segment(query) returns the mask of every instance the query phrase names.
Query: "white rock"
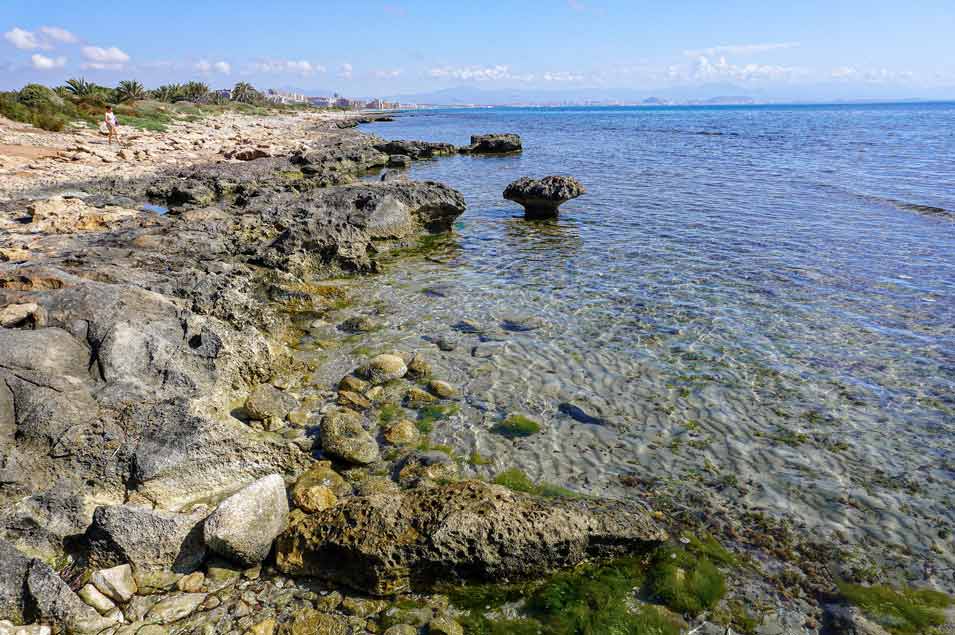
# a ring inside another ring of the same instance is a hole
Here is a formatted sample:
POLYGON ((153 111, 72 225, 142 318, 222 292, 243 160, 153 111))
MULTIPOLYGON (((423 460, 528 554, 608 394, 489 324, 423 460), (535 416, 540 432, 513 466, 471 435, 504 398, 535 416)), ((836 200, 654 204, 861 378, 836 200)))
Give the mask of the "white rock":
POLYGON ((87 604, 91 606, 98 611, 101 615, 105 615, 117 607, 115 603, 102 593, 92 584, 87 584, 78 591, 77 595, 87 604))
POLYGON ((92 584, 101 592, 115 602, 120 603, 127 603, 137 591, 137 586, 130 565, 125 564, 115 567, 95 572, 91 579, 92 584))
POLYGON ((269 552, 273 541, 287 526, 289 512, 284 480, 279 474, 271 474, 252 483, 223 501, 205 521, 204 530, 206 542, 209 548, 220 555, 245 565, 255 565, 265 559, 269 552))

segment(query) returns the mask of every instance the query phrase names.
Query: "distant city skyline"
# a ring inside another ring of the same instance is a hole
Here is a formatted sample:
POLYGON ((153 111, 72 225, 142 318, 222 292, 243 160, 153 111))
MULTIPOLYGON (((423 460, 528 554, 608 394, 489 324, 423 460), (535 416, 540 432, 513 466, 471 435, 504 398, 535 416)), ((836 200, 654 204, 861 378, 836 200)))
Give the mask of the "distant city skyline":
POLYGON ((524 101, 634 100, 650 96, 696 100, 729 94, 772 100, 884 99, 903 98, 955 99, 955 14, 949 1, 924 0, 916 6, 881 0, 809 1, 778 6, 755 1, 648 3, 618 0, 555 0, 534 3, 488 2, 478 4, 401 0, 310 3, 301 2, 259 3, 236 1, 126 3, 95 10, 87 3, 53 0, 43 4, 7 0, 0 15, 0 89, 14 89, 33 81, 57 86, 70 77, 83 77, 103 85, 134 77, 149 86, 196 79, 218 89, 245 80, 259 87, 370 97, 446 95, 462 102, 465 95, 513 95, 524 101))

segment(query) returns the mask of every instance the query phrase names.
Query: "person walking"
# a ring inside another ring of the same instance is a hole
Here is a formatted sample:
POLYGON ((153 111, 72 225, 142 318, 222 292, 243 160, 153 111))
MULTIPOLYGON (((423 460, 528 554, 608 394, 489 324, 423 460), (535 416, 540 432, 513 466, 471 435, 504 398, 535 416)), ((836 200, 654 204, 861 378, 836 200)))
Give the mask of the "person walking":
POLYGON ((120 141, 118 134, 118 123, 114 112, 112 106, 108 106, 105 115, 105 121, 108 131, 108 142, 111 146, 114 138, 114 136, 118 144, 120 141))

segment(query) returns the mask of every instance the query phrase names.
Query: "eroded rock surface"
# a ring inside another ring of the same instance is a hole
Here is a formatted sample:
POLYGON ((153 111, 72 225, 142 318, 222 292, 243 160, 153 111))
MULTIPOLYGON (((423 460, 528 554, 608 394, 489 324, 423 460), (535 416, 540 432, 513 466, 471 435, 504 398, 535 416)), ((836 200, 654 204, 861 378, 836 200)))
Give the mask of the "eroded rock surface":
POLYGON ((466 481, 433 488, 348 498, 331 508, 298 519, 278 538, 276 545, 277 566, 288 574, 320 577, 374 594, 390 595, 439 580, 494 580, 539 576, 554 569, 576 564, 586 557, 606 556, 649 548, 666 538, 666 533, 656 525, 649 513, 639 507, 583 501, 546 502, 480 481, 466 481))
POLYGON ((458 151, 464 154, 502 154, 513 153, 522 151, 522 142, 519 135, 511 133, 500 134, 472 135, 468 146, 461 147, 458 151))
POLYGON ((587 192, 580 182, 572 177, 562 176, 549 176, 541 179, 532 179, 528 177, 523 177, 509 184, 502 194, 504 198, 518 203, 525 208, 525 216, 529 218, 548 218, 556 216, 560 205, 587 192))

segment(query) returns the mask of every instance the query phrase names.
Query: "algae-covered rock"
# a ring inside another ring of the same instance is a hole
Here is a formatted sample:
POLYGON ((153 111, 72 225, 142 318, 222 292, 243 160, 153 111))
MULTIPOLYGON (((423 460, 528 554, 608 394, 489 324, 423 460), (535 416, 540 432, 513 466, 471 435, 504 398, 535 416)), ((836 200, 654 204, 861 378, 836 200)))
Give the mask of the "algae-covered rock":
POLYGON ((324 416, 320 431, 322 448, 327 455, 350 463, 367 464, 379 460, 379 450, 378 445, 374 438, 363 428, 361 416, 354 412, 346 409, 339 409, 330 412, 324 416))
POLYGON ((264 420, 274 419, 283 420, 298 404, 297 400, 290 395, 268 384, 261 384, 253 389, 245 403, 245 410, 252 419, 264 420))
POLYGON ((396 493, 346 498, 333 508, 304 517, 276 540, 276 563, 287 574, 320 577, 378 595, 395 594, 440 580, 492 580, 535 577, 558 568, 571 566, 588 557, 600 557, 647 549, 666 539, 666 532, 658 526, 647 511, 641 506, 585 500, 542 500, 479 481, 468 481, 396 493))
POLYGON ((321 511, 335 504, 340 496, 351 494, 352 487, 347 481, 331 468, 331 463, 327 461, 318 461, 311 468, 300 476, 291 491, 291 497, 294 504, 305 512, 321 511))
POLYGON ((382 384, 392 380, 401 378, 409 371, 403 359, 395 355, 383 354, 375 357, 359 370, 360 374, 368 380, 376 384, 382 384))

